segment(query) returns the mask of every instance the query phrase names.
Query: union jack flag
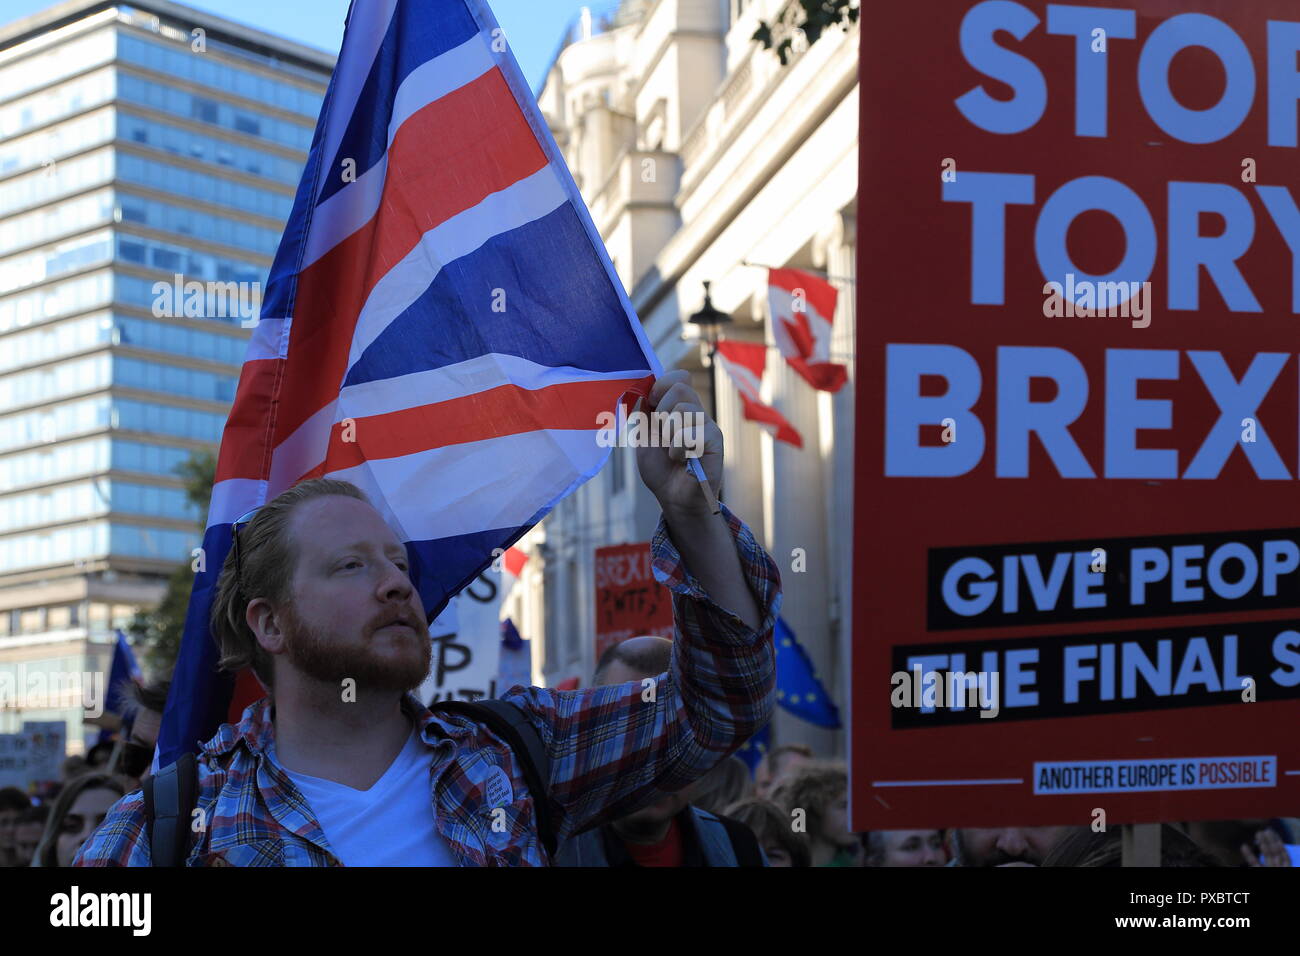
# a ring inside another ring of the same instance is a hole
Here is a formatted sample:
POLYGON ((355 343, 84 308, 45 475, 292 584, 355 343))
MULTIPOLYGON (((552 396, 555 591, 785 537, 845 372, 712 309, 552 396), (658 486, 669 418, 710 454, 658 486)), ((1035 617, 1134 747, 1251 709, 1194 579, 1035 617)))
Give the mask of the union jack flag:
POLYGON ((564 161, 487 4, 478 0, 354 0, 296 199, 272 267, 221 446, 204 544, 205 569, 197 574, 156 760, 165 765, 209 736, 251 697, 219 674, 207 617, 235 520, 301 480, 326 475, 360 485, 406 543, 413 578, 431 621, 457 592, 564 497, 598 471, 609 453, 596 442, 598 412, 615 408, 624 394, 644 394, 661 370, 564 161))

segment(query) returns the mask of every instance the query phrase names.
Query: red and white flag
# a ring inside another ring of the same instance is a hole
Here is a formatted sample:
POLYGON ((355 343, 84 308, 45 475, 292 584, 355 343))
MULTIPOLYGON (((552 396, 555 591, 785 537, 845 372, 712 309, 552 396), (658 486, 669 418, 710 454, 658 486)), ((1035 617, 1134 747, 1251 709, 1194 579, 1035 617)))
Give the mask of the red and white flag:
POLYGON ((763 402, 761 398, 761 384, 766 362, 767 347, 761 344, 736 341, 718 341, 717 346, 717 358, 740 392, 745 419, 756 422, 769 429, 775 438, 801 448, 803 444, 801 435, 778 410, 763 402))
POLYGON ((830 283, 814 275, 796 269, 769 269, 769 304, 773 333, 777 347, 790 365, 816 389, 837 392, 847 380, 846 366, 829 362, 833 318, 838 292, 830 283))
POLYGON ((519 548, 512 546, 505 550, 500 557, 501 581, 501 600, 504 601, 508 599, 529 558, 527 554, 519 548))

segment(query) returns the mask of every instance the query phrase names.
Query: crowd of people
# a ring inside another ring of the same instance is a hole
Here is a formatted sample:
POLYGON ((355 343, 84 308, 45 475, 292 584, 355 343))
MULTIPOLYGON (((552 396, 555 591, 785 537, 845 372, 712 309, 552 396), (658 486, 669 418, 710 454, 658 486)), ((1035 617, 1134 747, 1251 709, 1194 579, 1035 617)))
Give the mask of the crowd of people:
MULTIPOLYGON (((772 630, 780 605, 780 570, 741 519, 715 500, 721 487, 722 443, 716 424, 706 421, 702 464, 710 494, 681 465, 680 448, 638 448, 638 468, 664 515, 650 545, 656 574, 673 595, 674 640, 642 635, 612 646, 600 658, 589 688, 575 693, 515 686, 494 704, 429 704, 414 695, 432 666, 428 622, 403 543, 361 487, 322 477, 300 482, 231 525, 232 546, 221 567, 210 618, 222 670, 252 673, 266 694, 206 741, 198 758, 158 771, 164 799, 152 802, 141 789, 155 751, 168 688, 160 683, 137 689, 118 739, 68 762, 61 790, 35 803, 19 790, 0 791, 0 862, 12 866, 140 866, 163 865, 718 867, 765 866, 1107 866, 1122 863, 1121 830, 1084 826, 925 829, 856 833, 849 829, 847 768, 794 743, 765 752, 754 773, 734 753, 770 721, 776 702, 772 630), (154 804, 177 810, 153 818, 154 804)), ((1162 863, 1169 866, 1290 866, 1291 825, 1288 821, 1240 820, 1165 826, 1161 838, 1162 863)), ((704 416, 685 371, 660 375, 647 398, 652 408, 704 416)))
MULTIPOLYGON (((1096 867, 1121 866, 1122 850, 1118 827, 1097 833, 1090 826, 928 829, 850 832, 847 820, 848 777, 842 761, 820 759, 802 743, 774 747, 752 770, 738 757, 730 756, 700 780, 610 824, 562 843, 553 863, 559 866, 850 866, 883 867, 953 866, 982 867, 1017 865, 1096 867)), ((163 681, 134 687, 120 738, 94 746, 84 757, 68 757, 58 791, 39 802, 15 787, 0 788, 0 867, 67 867, 115 802, 142 784, 155 743, 168 688, 163 681)), ((1300 821, 1263 819, 1164 824, 1161 833, 1161 865, 1171 867, 1291 866, 1286 846, 1294 842, 1300 821)), ((638 680, 666 669, 669 641, 648 636, 622 643, 608 653, 595 674, 596 685, 638 680)))
POLYGON ((17 787, 0 788, 0 867, 70 867, 77 852, 106 817, 108 810, 128 793, 138 789, 149 770, 168 690, 168 681, 162 680, 141 685, 127 684, 122 728, 117 734, 91 747, 84 756, 69 756, 62 766, 62 778, 57 787, 36 799, 17 787))

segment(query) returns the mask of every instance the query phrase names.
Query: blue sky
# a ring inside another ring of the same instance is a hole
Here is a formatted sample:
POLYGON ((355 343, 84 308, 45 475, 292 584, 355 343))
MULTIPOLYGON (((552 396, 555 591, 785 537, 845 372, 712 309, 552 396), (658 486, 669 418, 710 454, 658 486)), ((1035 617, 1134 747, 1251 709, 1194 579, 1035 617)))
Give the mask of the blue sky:
MULTIPOLYGON (((348 0, 181 0, 185 5, 215 13, 231 20, 248 24, 338 54, 348 0)), ((566 26, 585 4, 576 0, 490 0, 490 5, 508 40, 532 89, 538 89, 566 26)), ((8 22, 52 6, 54 0, 4 0, 0 10, 0 22, 8 22)), ((607 9, 612 4, 599 0, 586 0, 593 9, 607 9)))

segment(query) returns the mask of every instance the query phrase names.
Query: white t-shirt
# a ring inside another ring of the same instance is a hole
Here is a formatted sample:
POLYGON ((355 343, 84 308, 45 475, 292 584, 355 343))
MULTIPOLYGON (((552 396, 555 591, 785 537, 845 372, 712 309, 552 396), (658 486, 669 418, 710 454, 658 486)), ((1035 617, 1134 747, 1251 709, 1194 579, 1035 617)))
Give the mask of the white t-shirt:
POLYGON ((458 865, 444 839, 436 831, 430 784, 432 753, 414 729, 400 753, 384 774, 365 792, 339 783, 284 769, 309 803, 333 851, 346 866, 454 866, 458 865))

